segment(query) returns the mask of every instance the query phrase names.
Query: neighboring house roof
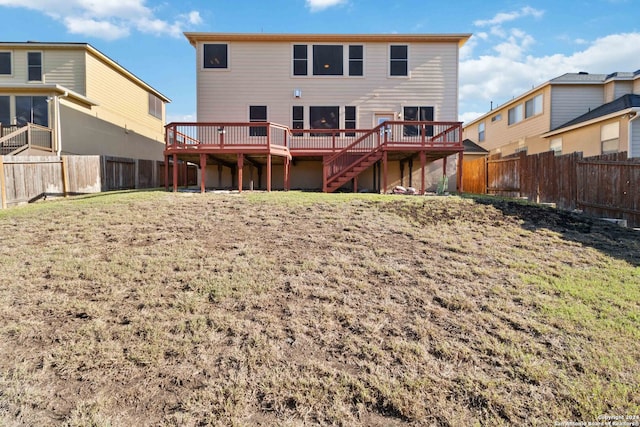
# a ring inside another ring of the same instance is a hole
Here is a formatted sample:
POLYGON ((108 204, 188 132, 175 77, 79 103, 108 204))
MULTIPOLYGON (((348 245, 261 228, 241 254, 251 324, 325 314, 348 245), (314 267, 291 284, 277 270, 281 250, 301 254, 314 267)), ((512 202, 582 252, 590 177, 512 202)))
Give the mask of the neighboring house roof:
POLYGON ((578 125, 583 125, 587 122, 597 121, 597 119, 602 119, 621 114, 632 108, 640 108, 640 95, 632 94, 626 94, 611 102, 607 103, 561 125, 549 132, 542 135, 543 137, 550 136, 569 129, 579 127, 578 125))
POLYGON ((566 73, 541 84, 526 92, 519 96, 512 99, 469 122, 464 124, 464 128, 483 120, 500 110, 511 105, 515 105, 533 93, 538 91, 543 88, 550 85, 602 85, 608 80, 631 80, 640 76, 640 70, 633 72, 616 72, 609 74, 591 74, 586 72, 570 73, 566 73))
POLYGON ((449 34, 269 34, 259 33, 255 34, 237 33, 184 32, 185 36, 194 47, 197 42, 231 42, 235 41, 252 42, 290 42, 294 41, 299 42, 392 42, 396 43, 425 42, 457 42, 460 48, 471 37, 471 33, 449 34))
POLYGON ((475 154, 487 154, 490 152, 489 151, 480 146, 471 140, 470 139, 466 139, 463 141, 464 153, 475 154))
POLYGON ((82 49, 89 52, 107 64, 118 72, 153 94, 168 104, 171 100, 160 92, 148 84, 131 72, 89 44, 88 43, 68 42, 30 42, 0 42, 0 49, 13 49, 17 48, 22 49, 27 48, 70 49, 82 49))

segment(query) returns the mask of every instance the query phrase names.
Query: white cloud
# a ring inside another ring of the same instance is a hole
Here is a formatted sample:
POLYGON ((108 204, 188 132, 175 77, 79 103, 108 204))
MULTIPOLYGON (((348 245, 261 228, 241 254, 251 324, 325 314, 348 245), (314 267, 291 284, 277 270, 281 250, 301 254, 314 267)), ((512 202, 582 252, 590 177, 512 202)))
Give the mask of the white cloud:
POLYGON ((306 0, 306 4, 309 9, 313 12, 321 11, 322 10, 335 6, 346 3, 348 0, 306 0))
POLYGON ((607 74, 617 71, 634 71, 640 68, 640 32, 608 35, 590 42, 579 51, 568 55, 558 54, 536 57, 526 54, 527 49, 534 40, 527 35, 518 31, 512 31, 509 39, 500 43, 494 48, 495 54, 460 60, 460 83, 461 119, 470 120, 481 115, 472 111, 486 108, 483 114, 489 111, 492 101, 494 107, 504 103, 551 79, 570 72, 585 71, 591 73, 607 74))
POLYGON ((526 6, 517 11, 507 13, 503 12, 496 14, 493 18, 486 20, 478 20, 474 21, 474 25, 482 27, 485 26, 500 25, 506 22, 512 21, 523 17, 532 16, 536 18, 542 17, 545 11, 538 10, 528 6, 526 6))
POLYGON ((175 21, 164 20, 156 16, 156 12, 146 4, 146 0, 31 0, 27 2, 20 0, 0 0, 0 6, 17 7, 27 8, 47 15, 63 23, 70 33, 110 40, 126 37, 134 30, 141 32, 160 36, 165 35, 180 37, 184 29, 190 26, 199 25, 202 21, 199 12, 195 11, 180 15, 175 21))

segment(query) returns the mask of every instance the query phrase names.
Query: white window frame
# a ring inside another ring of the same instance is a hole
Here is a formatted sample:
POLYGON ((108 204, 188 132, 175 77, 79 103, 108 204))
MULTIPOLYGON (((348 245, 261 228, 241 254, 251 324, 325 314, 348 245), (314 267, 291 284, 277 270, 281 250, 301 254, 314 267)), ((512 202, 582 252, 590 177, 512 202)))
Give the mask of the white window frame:
POLYGON ((601 153, 604 154, 616 153, 619 152, 620 123, 617 121, 612 123, 604 124, 601 127, 601 153), (615 145, 615 150, 610 147, 615 145), (607 149, 604 149, 606 145, 607 149))
POLYGON ((14 75, 14 52, 9 50, 0 50, 0 53, 7 53, 9 54, 10 62, 10 70, 9 74, 0 74, 0 76, 10 77, 14 75))
POLYGON ((483 142, 485 141, 486 133, 486 127, 485 122, 480 122, 478 125, 478 142, 483 142))
POLYGON ((30 84, 32 82, 39 83, 43 83, 45 78, 44 73, 44 53, 41 51, 27 51, 26 57, 27 67, 27 80, 30 84), (31 54, 32 53, 36 53, 40 54, 40 80, 33 80, 29 78, 30 70, 32 66, 29 62, 29 54, 31 54))
POLYGON ((201 71, 210 72, 227 72, 231 71, 231 51, 232 47, 230 42, 220 41, 214 42, 204 42, 201 44, 200 59, 199 58, 201 71), (205 67, 205 45, 227 45, 227 68, 209 68, 205 67))
POLYGON ((543 94, 539 94, 531 98, 524 102, 524 118, 526 119, 542 114, 543 110, 543 94), (527 110, 528 105, 531 105, 533 109, 531 113, 532 114, 528 114, 528 108, 527 110))
POLYGON ((411 64, 410 60, 411 56, 411 48, 410 44, 404 44, 394 43, 388 45, 387 52, 387 77, 394 79, 409 79, 411 75, 411 64), (407 67, 407 75, 391 75, 391 46, 406 46, 407 50, 407 55, 406 59, 407 67))

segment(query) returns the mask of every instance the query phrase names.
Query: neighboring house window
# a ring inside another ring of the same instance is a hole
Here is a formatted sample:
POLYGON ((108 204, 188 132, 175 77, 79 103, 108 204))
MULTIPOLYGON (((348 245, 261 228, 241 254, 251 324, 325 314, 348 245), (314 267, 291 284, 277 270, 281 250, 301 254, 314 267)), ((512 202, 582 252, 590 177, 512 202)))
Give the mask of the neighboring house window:
POLYGON ((606 124, 601 127, 601 138, 602 154, 614 153, 618 152, 619 146, 619 121, 614 123, 606 124))
POLYGON ((306 76, 308 72, 308 60, 307 45, 293 45, 293 74, 297 76, 306 76))
MULTIPOLYGON (((0 125, 6 127, 11 125, 10 117, 10 96, 0 96, 0 125)), ((4 135, 0 135, 1 138, 4 135)))
MULTIPOLYGON (((292 111, 292 125, 293 129, 304 129, 304 106, 293 106, 292 111)), ((293 132, 293 136, 303 136, 303 132, 293 132)))
POLYGON ((363 76, 363 45, 349 45, 349 76, 363 76))
MULTIPOLYGON (((339 129, 339 107, 327 106, 313 106, 309 108, 310 115, 310 124, 312 129, 339 129)), ((311 136, 321 136, 327 134, 316 133, 311 136)))
POLYGON ((203 49, 204 55, 204 68, 209 69, 228 69, 228 44, 205 44, 203 49))
POLYGON ((491 120, 492 122, 499 121, 503 118, 502 117, 501 113, 500 113, 496 115, 491 118, 491 120))
POLYGON ((313 75, 343 75, 343 45, 313 45, 313 75))
MULTIPOLYGON (((404 107, 404 121, 434 121, 434 107, 404 107)), ((416 136, 421 135, 421 126, 413 125, 407 125, 403 126, 403 136, 416 136)), ((426 125, 426 136, 433 136, 433 125, 426 125)))
POLYGON ((158 98, 158 97, 151 93, 150 92, 148 97, 149 109, 149 114, 159 119, 162 119, 162 108, 163 104, 162 100, 158 98))
POLYGON ((22 126, 29 122, 43 126, 48 127, 48 108, 47 97, 37 96, 16 96, 16 118, 18 126, 22 126))
POLYGON ((11 75, 12 73, 11 52, 0 52, 0 75, 11 75))
POLYGON ((478 126, 478 138, 479 142, 484 142, 485 140, 485 124, 484 122, 480 122, 478 126))
POLYGON ((28 66, 28 81, 42 81, 42 52, 28 52, 27 56, 28 66))
POLYGON ((522 121, 522 113, 523 108, 522 104, 520 104, 508 110, 508 125, 516 124, 517 123, 521 121, 522 121))
MULTIPOLYGON (((345 106, 345 129, 356 129, 356 106, 345 106)), ((351 137, 356 136, 356 132, 346 132, 344 136, 351 137)))
POLYGON ((519 146, 521 147, 517 147, 514 151, 516 153, 522 153, 522 152, 526 153, 527 151, 527 147, 525 146, 519 146))
POLYGON ((390 45, 390 76, 408 76, 408 45, 390 45))
POLYGON ((562 137, 557 137, 559 138, 555 138, 551 139, 550 144, 550 151, 554 152, 556 156, 558 156, 562 154, 562 137))
POLYGON ((542 113, 543 102, 543 98, 541 94, 525 102, 525 119, 542 113))
MULTIPOLYGON (((249 122, 267 122, 267 106, 249 106, 249 122)), ((264 125, 260 127, 250 127, 250 136, 267 136, 267 129, 264 125)))

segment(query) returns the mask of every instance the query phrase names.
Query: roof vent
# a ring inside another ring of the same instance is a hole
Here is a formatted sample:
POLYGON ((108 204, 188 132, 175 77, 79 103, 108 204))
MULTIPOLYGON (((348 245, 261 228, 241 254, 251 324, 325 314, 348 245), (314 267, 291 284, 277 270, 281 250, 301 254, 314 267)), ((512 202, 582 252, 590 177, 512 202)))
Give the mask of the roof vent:
POLYGON ((589 73, 584 71, 580 71, 579 73, 578 71, 578 75, 589 75, 589 73))

